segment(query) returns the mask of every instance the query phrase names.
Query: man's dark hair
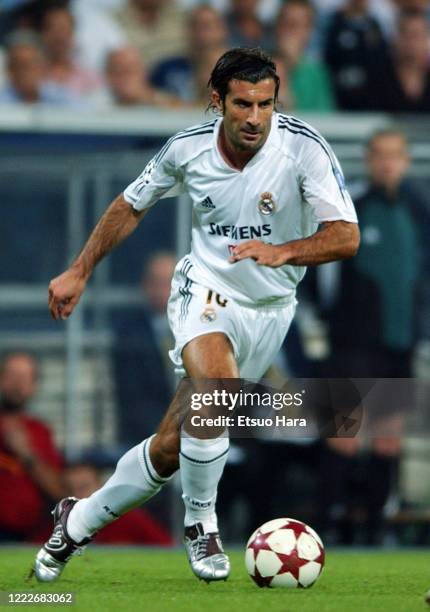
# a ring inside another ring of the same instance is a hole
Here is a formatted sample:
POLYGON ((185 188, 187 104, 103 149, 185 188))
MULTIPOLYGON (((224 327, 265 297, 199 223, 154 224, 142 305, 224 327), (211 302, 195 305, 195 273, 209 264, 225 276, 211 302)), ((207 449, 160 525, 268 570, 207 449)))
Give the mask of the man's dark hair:
POLYGON ((397 21, 397 29, 400 29, 405 22, 411 19, 417 19, 421 20, 427 24, 427 19, 426 14, 419 10, 411 8, 412 9, 407 9, 401 10, 398 16, 397 21))
POLYGON ((272 78, 275 83, 275 104, 278 98, 278 94, 280 79, 276 72, 276 67, 271 57, 265 51, 260 48, 238 48, 234 48, 224 53, 218 60, 212 72, 207 86, 218 92, 221 100, 224 104, 229 87, 229 84, 232 79, 245 81, 255 83, 267 78, 272 78))
POLYGON ((317 13, 314 3, 310 0, 283 0, 283 4, 282 2, 279 13, 281 13, 285 7, 295 6, 299 6, 308 10, 314 20, 316 19, 317 13))
POLYGON ((39 29, 43 29, 47 18, 50 14, 59 11, 66 11, 68 15, 70 21, 73 27, 75 27, 75 19, 73 14, 71 10, 69 0, 51 0, 46 3, 43 11, 40 16, 39 29))

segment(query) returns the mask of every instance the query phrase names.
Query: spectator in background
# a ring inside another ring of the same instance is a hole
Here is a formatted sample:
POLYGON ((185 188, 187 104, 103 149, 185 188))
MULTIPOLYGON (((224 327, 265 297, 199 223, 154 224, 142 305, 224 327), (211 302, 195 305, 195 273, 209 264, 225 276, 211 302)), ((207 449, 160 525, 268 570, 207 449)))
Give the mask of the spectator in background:
POLYGON ((173 371, 169 359, 168 352, 173 346, 173 340, 168 324, 166 312, 172 277, 176 263, 176 259, 173 253, 161 251, 153 254, 145 265, 142 280, 142 290, 144 301, 141 310, 127 316, 123 314, 113 322, 116 333, 116 342, 114 352, 114 371, 117 393, 119 441, 124 447, 136 444, 158 426, 166 404, 171 400, 175 383, 173 371))
POLYGON ((429 54, 430 33, 428 21, 422 12, 409 11, 400 15, 397 34, 393 43, 389 61, 383 64, 379 61, 374 73, 372 91, 374 98, 371 109, 389 112, 420 113, 430 113, 430 77, 429 54))
POLYGON ((342 110, 358 111, 371 109, 372 100, 372 88, 371 75, 373 64, 377 61, 384 65, 387 56, 386 45, 379 23, 370 14, 368 10, 368 0, 347 0, 342 8, 334 13, 327 31, 324 56, 332 77, 338 108, 342 110))
POLYGON ((50 519, 49 507, 65 495, 61 478, 62 458, 55 446, 50 429, 38 419, 26 413, 28 403, 35 394, 37 389, 38 376, 37 365, 34 359, 27 353, 12 353, 5 357, 0 364, 0 540, 14 540, 21 541, 31 538, 33 532, 50 519))
POLYGON ((131 47, 125 47, 110 53, 107 58, 106 67, 106 81, 108 89, 101 93, 96 95, 92 102, 99 105, 110 104, 127 107, 141 105, 151 105, 163 107, 174 107, 183 105, 180 99, 152 86, 148 80, 144 64, 137 50, 131 47))
POLYGON ((126 6, 116 14, 117 22, 121 27, 129 45, 137 49, 143 61, 150 71, 156 63, 164 59, 184 52, 186 48, 185 25, 185 15, 178 7, 173 0, 128 0, 126 6))
POLYGON ((370 0, 374 7, 375 16, 379 17, 380 24, 390 41, 395 36, 397 29, 397 24, 400 14, 405 11, 416 11, 421 13, 427 20, 430 24, 430 4, 428 0, 370 0), (383 11, 383 4, 385 6, 383 11))
POLYGON ((260 18, 258 14, 258 10, 259 0, 230 0, 229 7, 227 14, 227 22, 229 33, 229 42, 232 47, 250 47, 259 46, 270 52, 273 51, 273 43, 271 31, 260 18))
MULTIPOLYGON (((425 320, 418 310, 428 308, 420 296, 428 280, 430 253, 428 242, 430 219, 428 204, 406 179, 409 163, 408 147, 404 136, 395 129, 377 132, 370 140, 367 150, 367 161, 369 184, 362 195, 355 200, 361 226, 361 246, 355 260, 341 263, 341 290, 327 316, 332 344, 332 355, 327 370, 330 376, 354 378, 407 378, 412 376, 411 360, 415 343, 422 333, 417 322, 425 320)), ((338 539, 342 544, 350 543, 354 538, 350 512, 353 502, 364 510, 366 519, 365 528, 367 543, 377 544, 383 522, 383 508, 396 484, 401 447, 402 417, 390 402, 381 398, 379 407, 385 412, 373 428, 380 431, 370 442, 369 451, 361 451, 358 439, 338 439, 329 441, 320 463, 322 496, 321 511, 329 525, 339 530, 338 539), (332 474, 330 480, 323 476, 328 473, 332 474)), ((405 404, 412 400, 408 397, 405 404)))
POLYGON ((0 91, 0 103, 14 103, 19 102, 31 104, 38 103, 61 105, 72 105, 77 103, 77 99, 63 87, 47 82, 44 78, 46 63, 38 40, 31 32, 16 32, 9 40, 6 57, 6 69, 7 81, 5 85, 0 91))
POLYGON ((201 85, 204 81, 206 99, 207 101, 207 91, 206 87, 210 73, 207 69, 207 65, 212 62, 216 52, 219 58, 226 44, 227 38, 227 27, 223 16, 211 6, 204 4, 193 9, 189 14, 187 24, 187 31, 188 49, 187 54, 168 58, 155 66, 150 80, 153 84, 171 94, 190 102, 200 101, 202 97, 201 92, 201 85))
POLYGON ((61 86, 68 90, 78 98, 90 94, 101 87, 103 81, 96 73, 77 63, 74 57, 75 45, 74 32, 75 28, 74 17, 68 8, 62 3, 51 5, 43 15, 41 26, 41 40, 43 44, 46 59, 45 80, 61 86))
POLYGON ((329 76, 324 66, 308 57, 306 51, 313 32, 315 20, 315 14, 313 6, 310 0, 285 0, 278 15, 275 26, 276 36, 278 72, 281 78, 280 99, 285 107, 297 111, 312 111, 321 112, 333 110, 334 106, 334 100, 329 76))
MULTIPOLYGON (((170 546, 174 544, 172 536, 158 521, 153 518, 147 509, 136 508, 109 525, 95 537, 95 542, 101 544, 120 544, 124 545, 141 544, 159 546, 170 546)), ((67 467, 65 471, 65 482, 67 494, 79 498, 89 497, 95 491, 101 487, 103 483, 99 471, 96 466, 88 463, 76 463, 67 467)), ((47 539, 41 536, 40 540, 47 539)))
POLYGON ((375 134, 370 140, 367 151, 367 164, 369 176, 369 185, 361 196, 355 200, 360 216, 362 242, 359 253, 353 263, 342 263, 342 289, 339 300, 330 316, 337 370, 343 367, 357 376, 407 377, 411 375, 411 352, 416 339, 417 287, 423 275, 423 266, 429 259, 426 235, 430 222, 427 209, 428 204, 406 178, 409 162, 407 142, 402 134, 394 130, 387 130, 375 134), (392 291, 396 287, 401 287, 401 291, 392 291))
POLYGON ((213 67, 221 55, 227 51, 226 47, 221 46, 221 47, 210 49, 203 53, 194 68, 194 103, 201 107, 207 107, 209 91, 208 88, 208 83, 213 67))
POLYGON ((99 74, 103 73, 107 55, 113 51, 121 48, 127 45, 127 40, 122 30, 114 18, 114 13, 120 11, 127 0, 70 0, 69 6, 75 20, 75 58, 80 64, 99 74))

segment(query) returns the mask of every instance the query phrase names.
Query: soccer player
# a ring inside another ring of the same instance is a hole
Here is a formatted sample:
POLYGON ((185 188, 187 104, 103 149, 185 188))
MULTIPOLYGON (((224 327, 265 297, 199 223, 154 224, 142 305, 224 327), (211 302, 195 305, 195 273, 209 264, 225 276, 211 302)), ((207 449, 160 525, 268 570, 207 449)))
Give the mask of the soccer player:
MULTIPOLYGON (((49 308, 54 319, 67 319, 75 308, 96 264, 136 228, 151 206, 178 187, 188 193, 193 203, 192 252, 177 263, 168 309, 169 320, 177 343, 170 356, 179 371, 194 379, 261 378, 283 342, 296 308, 295 291, 308 266, 354 256, 360 243, 357 218, 336 157, 319 133, 302 121, 274 111, 280 82, 273 62, 261 49, 235 48, 220 57, 210 77, 211 105, 222 116, 173 135, 137 178, 106 210, 74 264, 49 285, 49 308)), ((97 491, 85 499, 65 498, 54 509, 54 531, 36 557, 35 572, 40 582, 57 580, 71 556, 79 552, 104 525, 155 495, 179 467, 185 507, 185 546, 193 574, 207 581, 227 579, 231 566, 220 541, 215 506, 217 488, 227 457, 229 441, 225 434, 205 439, 182 434, 177 415, 183 408, 181 385, 156 434, 129 450, 119 461, 112 477, 97 491)))

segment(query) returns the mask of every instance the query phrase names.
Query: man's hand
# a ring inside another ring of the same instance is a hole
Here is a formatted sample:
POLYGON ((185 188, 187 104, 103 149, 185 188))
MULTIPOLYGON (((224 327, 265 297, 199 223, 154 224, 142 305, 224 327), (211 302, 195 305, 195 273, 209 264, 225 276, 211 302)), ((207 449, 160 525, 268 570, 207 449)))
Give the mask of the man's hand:
POLYGON ((284 265, 287 260, 285 245, 270 245, 258 240, 251 240, 235 246, 231 253, 229 260, 230 263, 235 263, 238 261, 248 258, 254 259, 258 265, 263 265, 271 267, 278 267, 284 265))
POLYGON ((65 320, 69 317, 78 303, 87 283, 87 278, 80 273, 76 268, 71 267, 60 275, 52 280, 49 285, 48 294, 48 303, 51 316, 56 320, 61 319, 65 320))
POLYGON ((356 223, 339 220, 331 222, 324 222, 317 232, 306 238, 291 241, 278 245, 269 245, 257 240, 251 240, 238 245, 232 248, 229 262, 233 263, 249 257, 255 260, 257 264, 272 267, 279 267, 286 264, 297 266, 319 265, 320 264, 352 257, 357 253, 360 241, 360 232, 356 223))

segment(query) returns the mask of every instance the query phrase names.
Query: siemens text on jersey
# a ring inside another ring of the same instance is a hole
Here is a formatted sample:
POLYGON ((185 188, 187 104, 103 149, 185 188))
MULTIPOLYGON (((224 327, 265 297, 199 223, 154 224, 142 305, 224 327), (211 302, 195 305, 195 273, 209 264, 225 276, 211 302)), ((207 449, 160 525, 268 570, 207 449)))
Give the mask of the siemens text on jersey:
POLYGON ((211 222, 210 225, 209 235, 216 235, 228 237, 235 239, 248 239, 259 238, 271 235, 272 232, 270 224, 266 224, 255 226, 245 226, 225 225, 221 225, 211 222))

